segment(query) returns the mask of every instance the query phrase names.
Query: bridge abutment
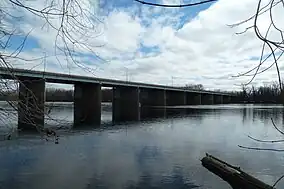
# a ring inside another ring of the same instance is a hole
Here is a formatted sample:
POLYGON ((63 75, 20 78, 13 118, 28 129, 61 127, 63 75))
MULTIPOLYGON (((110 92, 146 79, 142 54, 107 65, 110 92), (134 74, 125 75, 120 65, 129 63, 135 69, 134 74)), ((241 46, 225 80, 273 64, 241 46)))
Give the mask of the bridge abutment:
POLYGON ((20 78, 19 86, 19 90, 18 111, 18 128, 22 130, 31 130, 36 131, 38 127, 44 128, 44 114, 45 92, 45 80, 43 79, 35 79, 26 77, 24 78, 20 78))
POLYGON ((156 89, 140 89, 140 105, 141 103, 140 115, 141 119, 152 118, 165 117, 166 115, 166 91, 161 89, 162 90, 156 89))
POLYGON ((115 86, 117 87, 113 87, 113 91, 112 112, 112 119, 113 123, 123 122, 128 121, 139 121, 140 119, 140 105, 139 100, 140 90, 138 87, 120 86, 115 86))
POLYGON ((99 126, 101 122, 101 85, 99 84, 87 83, 75 83, 74 92, 74 126, 79 126, 77 125, 83 124, 99 126))

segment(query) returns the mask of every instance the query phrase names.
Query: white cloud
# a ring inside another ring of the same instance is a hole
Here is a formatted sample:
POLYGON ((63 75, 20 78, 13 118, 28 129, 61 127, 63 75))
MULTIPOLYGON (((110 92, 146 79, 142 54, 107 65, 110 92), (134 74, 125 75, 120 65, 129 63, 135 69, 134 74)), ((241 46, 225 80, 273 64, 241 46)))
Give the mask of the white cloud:
MULTIPOLYGON (((174 76, 174 84, 182 85, 186 83, 200 83, 209 89, 219 88, 227 90, 237 88, 236 84, 240 84, 249 80, 251 78, 244 77, 232 79, 231 76, 246 71, 258 64, 258 60, 250 58, 260 56, 261 44, 251 29, 244 34, 235 36, 235 32, 240 32, 250 25, 251 21, 237 28, 230 28, 226 24, 232 24, 243 20, 254 14, 257 4, 257 0, 241 0, 237 1, 219 0, 209 8, 198 13, 196 17, 192 18, 191 12, 194 8, 180 9, 169 9, 155 8, 137 4, 124 8, 117 8, 102 17, 98 16, 105 23, 103 28, 101 24, 91 37, 86 39, 91 49, 110 62, 103 64, 99 63, 94 60, 86 49, 76 48, 77 51, 83 53, 83 57, 76 57, 84 65, 93 69, 96 76, 111 78, 125 79, 126 71, 132 81, 150 82, 170 85, 174 76), (94 37, 98 34, 102 34, 98 37, 94 37), (102 44, 102 47, 94 47, 102 44)), ((36 38, 40 46, 51 55, 54 53, 54 39, 57 33, 51 28, 42 28, 43 20, 33 20, 30 14, 26 14, 27 18, 20 26, 21 30, 28 32, 33 27, 32 37, 36 38)), ((274 69, 262 74, 256 78, 255 82, 260 84, 264 82, 277 80, 274 69)), ((50 69, 59 72, 65 72, 58 65, 58 61, 53 57, 48 60, 50 69)), ((268 16, 260 16, 259 26, 262 34, 269 25, 268 16)), ((85 72, 71 64, 73 74, 79 74, 85 72)), ((280 39, 275 31, 270 34, 273 39, 280 39)), ((65 58, 61 53, 58 57, 64 65, 65 58)), ((162 3, 176 3, 180 1, 163 0, 162 3)), ((97 9, 97 7, 86 3, 86 8, 97 9)), ((273 13, 278 16, 282 13, 280 8, 273 13)), ((79 39, 79 35, 73 32, 74 36, 79 39)), ((277 19, 277 24, 284 20, 277 19)), ((54 23, 59 24, 58 20, 54 23)))
POLYGON ((112 48, 121 52, 135 52, 139 47, 139 41, 144 28, 141 26, 140 21, 138 17, 132 18, 127 12, 119 11, 113 11, 105 20, 105 24, 106 26, 104 34, 104 35, 101 36, 104 37, 105 45, 108 47, 112 48))

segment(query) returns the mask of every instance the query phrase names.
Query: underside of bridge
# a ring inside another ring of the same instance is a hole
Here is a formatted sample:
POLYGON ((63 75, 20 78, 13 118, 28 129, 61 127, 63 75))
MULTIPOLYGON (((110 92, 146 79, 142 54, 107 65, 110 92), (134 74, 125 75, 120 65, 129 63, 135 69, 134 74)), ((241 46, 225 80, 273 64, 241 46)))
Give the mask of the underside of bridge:
MULTIPOLYGON (((116 123, 128 121, 138 121, 141 119, 163 117, 187 112, 184 106, 189 105, 207 105, 229 103, 232 101, 231 97, 226 95, 205 93, 192 92, 179 90, 173 90, 149 88, 130 86, 120 86, 113 86, 112 105, 112 119, 113 123, 116 123)), ((25 130, 34 130, 38 127, 43 127, 44 123, 45 84, 45 79, 36 79, 29 77, 21 77, 19 85, 18 120, 18 128, 25 130)), ((102 97, 101 84, 80 82, 76 82, 74 85, 74 126, 85 125, 99 126, 101 123, 101 107, 102 97)))

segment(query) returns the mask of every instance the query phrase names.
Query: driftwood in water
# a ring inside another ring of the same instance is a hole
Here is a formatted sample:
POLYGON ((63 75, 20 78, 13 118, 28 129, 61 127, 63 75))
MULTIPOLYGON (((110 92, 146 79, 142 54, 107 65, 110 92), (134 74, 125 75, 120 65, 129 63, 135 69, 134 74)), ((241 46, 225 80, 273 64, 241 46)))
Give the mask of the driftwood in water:
POLYGON ((211 155, 207 154, 206 155, 201 161, 203 166, 221 178, 225 181, 228 182, 233 189, 273 189, 273 187, 259 180, 248 174, 243 171, 238 167, 233 166, 211 155))

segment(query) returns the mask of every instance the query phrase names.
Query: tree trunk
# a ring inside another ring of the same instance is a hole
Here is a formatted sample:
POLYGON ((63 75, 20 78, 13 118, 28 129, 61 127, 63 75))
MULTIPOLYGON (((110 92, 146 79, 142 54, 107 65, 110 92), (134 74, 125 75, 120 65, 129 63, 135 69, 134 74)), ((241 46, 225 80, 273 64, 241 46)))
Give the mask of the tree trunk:
POLYGON ((209 170, 211 172, 215 174, 221 178, 225 181, 228 182, 233 189, 273 189, 273 187, 259 180, 248 174, 243 171, 238 167, 233 166, 211 155, 207 154, 206 155, 201 161, 203 166, 209 170))

